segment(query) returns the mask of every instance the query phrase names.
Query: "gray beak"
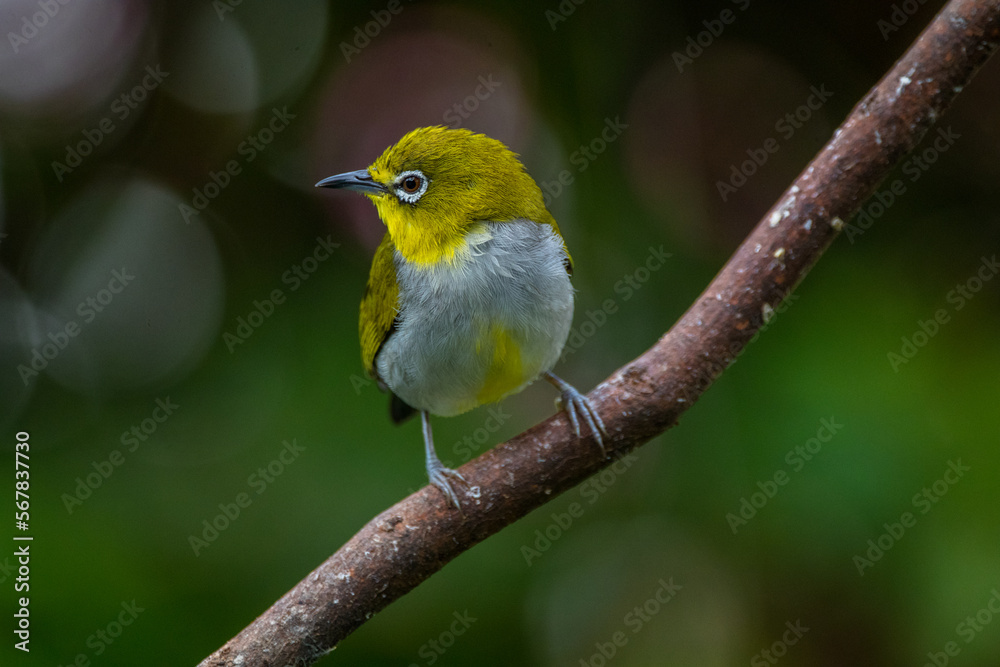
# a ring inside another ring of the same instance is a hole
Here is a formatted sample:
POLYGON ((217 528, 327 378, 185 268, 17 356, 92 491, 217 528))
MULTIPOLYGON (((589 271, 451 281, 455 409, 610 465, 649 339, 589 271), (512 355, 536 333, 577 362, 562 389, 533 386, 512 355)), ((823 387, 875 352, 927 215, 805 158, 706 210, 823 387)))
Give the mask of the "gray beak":
POLYGON ((383 185, 374 181, 366 169, 335 175, 324 179, 316 183, 315 187, 320 187, 340 189, 349 189, 364 194, 385 194, 387 191, 383 185))

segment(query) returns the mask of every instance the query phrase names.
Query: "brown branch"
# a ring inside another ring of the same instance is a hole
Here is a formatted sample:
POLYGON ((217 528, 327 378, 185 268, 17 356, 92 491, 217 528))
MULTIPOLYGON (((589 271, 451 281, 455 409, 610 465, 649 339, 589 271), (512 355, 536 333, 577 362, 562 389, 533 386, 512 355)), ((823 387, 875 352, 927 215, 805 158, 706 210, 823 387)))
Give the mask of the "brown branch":
POLYGON ((421 583, 459 554, 609 465, 615 459, 668 429, 742 350, 774 308, 788 295, 830 244, 843 225, 897 163, 912 150, 996 48, 1000 35, 1000 4, 995 0, 952 0, 900 60, 854 109, 834 136, 762 220, 687 313, 650 350, 609 377, 589 395, 611 433, 608 458, 602 458, 593 441, 578 442, 561 413, 461 467, 461 472, 480 493, 463 497, 463 513, 447 507, 440 491, 426 486, 373 519, 345 545, 201 665, 307 665, 319 658, 380 610, 421 583))

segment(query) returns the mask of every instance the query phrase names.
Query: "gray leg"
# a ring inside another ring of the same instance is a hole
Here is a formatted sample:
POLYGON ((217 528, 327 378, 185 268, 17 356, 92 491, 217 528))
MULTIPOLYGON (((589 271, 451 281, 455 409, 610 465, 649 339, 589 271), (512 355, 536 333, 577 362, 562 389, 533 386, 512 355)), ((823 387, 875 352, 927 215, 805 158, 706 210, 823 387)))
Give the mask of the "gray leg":
POLYGON ((438 458, 435 452, 428 411, 421 411, 422 427, 425 444, 426 468, 430 482, 442 491, 445 495, 456 508, 461 508, 458 499, 447 477, 454 477, 465 485, 466 481, 462 475, 455 470, 445 467, 438 458))

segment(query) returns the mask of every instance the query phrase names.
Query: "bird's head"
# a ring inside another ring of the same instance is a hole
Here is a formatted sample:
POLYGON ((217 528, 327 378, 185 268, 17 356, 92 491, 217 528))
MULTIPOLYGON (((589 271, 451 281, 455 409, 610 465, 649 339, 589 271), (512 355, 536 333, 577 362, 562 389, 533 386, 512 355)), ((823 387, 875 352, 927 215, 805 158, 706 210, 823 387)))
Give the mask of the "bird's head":
POLYGON ((316 183, 317 187, 344 188, 360 192, 372 200, 395 246, 406 260, 420 264, 434 264, 452 261, 466 250, 466 235, 484 221, 506 222, 522 219, 548 224, 558 233, 557 225, 545 205, 541 191, 514 153, 498 140, 464 129, 453 129, 438 126, 414 129, 388 149, 367 169, 333 176, 316 183))

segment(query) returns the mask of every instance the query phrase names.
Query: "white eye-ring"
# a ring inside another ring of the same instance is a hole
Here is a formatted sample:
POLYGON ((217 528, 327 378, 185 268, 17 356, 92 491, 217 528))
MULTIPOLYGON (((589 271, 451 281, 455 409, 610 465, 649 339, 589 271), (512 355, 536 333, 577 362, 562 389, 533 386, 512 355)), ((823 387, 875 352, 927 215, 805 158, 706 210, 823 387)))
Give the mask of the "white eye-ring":
POLYGON ((419 200, 427 190, 429 184, 429 180, 420 170, 409 170, 401 173, 394 181, 394 190, 400 200, 406 203, 413 204, 419 200))

